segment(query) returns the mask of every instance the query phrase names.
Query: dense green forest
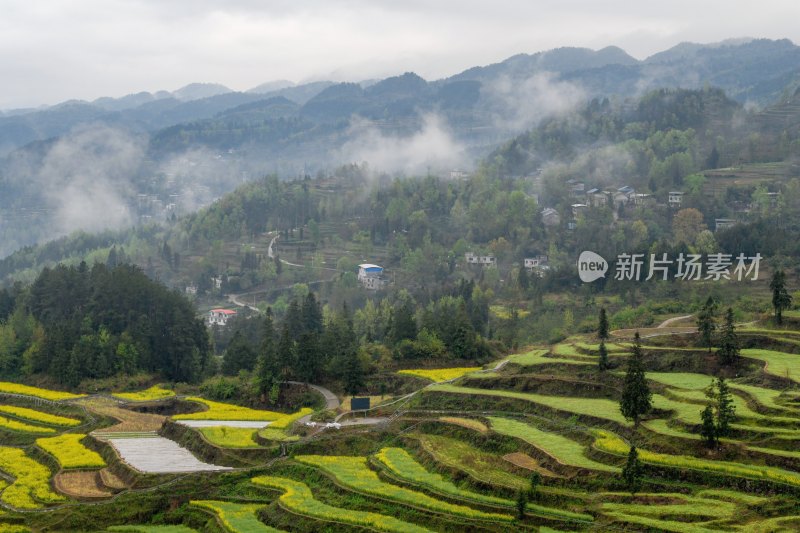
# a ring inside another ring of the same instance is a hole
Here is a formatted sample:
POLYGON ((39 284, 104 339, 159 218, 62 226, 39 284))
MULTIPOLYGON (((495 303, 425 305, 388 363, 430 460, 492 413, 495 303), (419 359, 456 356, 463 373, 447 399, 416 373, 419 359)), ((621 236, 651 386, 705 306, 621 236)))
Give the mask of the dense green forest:
POLYGON ((53 269, 44 269, 33 284, 27 288, 16 287, 0 291, 0 371, 4 377, 17 378, 34 374, 46 376, 55 382, 74 387, 83 380, 104 378, 118 374, 157 373, 170 380, 192 382, 200 378, 209 360, 209 342, 205 324, 196 318, 193 306, 182 296, 149 279, 139 268, 126 264, 109 269, 103 264, 96 264, 90 268, 82 262, 78 267, 59 266, 53 269))

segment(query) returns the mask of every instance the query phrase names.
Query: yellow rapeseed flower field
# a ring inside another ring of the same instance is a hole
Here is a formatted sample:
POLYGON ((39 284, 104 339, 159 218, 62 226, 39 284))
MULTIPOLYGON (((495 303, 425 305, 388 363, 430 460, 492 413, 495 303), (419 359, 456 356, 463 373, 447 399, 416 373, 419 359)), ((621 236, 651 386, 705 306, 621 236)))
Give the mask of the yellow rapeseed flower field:
POLYGON ((275 421, 286 415, 280 413, 263 410, 258 410, 226 403, 213 401, 198 397, 189 397, 187 400, 203 404, 209 409, 197 413, 181 414, 171 417, 175 420, 229 420, 252 421, 275 421))
POLYGON ((0 446, 0 469, 16 480, 0 494, 0 500, 13 507, 21 509, 34 509, 42 507, 42 502, 48 503, 64 501, 64 498, 51 490, 49 482, 51 472, 47 467, 27 456, 22 449, 11 447, 0 446))
POLYGON ((65 434, 54 437, 36 439, 36 444, 41 448, 55 457, 61 467, 66 469, 81 468, 101 468, 106 466, 105 462, 99 454, 88 448, 80 442, 87 435, 83 434, 65 434))
POLYGON ((16 432, 38 434, 49 434, 57 432, 52 428, 28 424, 12 419, 0 416, 0 428, 16 432))
POLYGON ((430 369, 410 369, 397 371, 400 374, 410 375, 427 379, 437 383, 449 381, 459 378, 469 373, 481 370, 481 367, 460 367, 458 368, 430 369))
POLYGON ((16 394, 30 396, 52 401, 58 401, 79 398, 86 395, 78 395, 60 391, 56 391, 9 382, 0 382, 0 393, 16 394))
POLYGON ((145 390, 134 392, 123 392, 113 393, 113 396, 120 399, 130 401, 151 401, 163 399, 175 396, 175 393, 171 390, 162 388, 158 385, 155 385, 145 390))
POLYGON ((0 405, 0 413, 4 413, 19 418, 35 422, 39 422, 44 424, 65 427, 73 427, 81 424, 81 421, 78 419, 60 416, 37 410, 21 407, 6 405, 0 405))

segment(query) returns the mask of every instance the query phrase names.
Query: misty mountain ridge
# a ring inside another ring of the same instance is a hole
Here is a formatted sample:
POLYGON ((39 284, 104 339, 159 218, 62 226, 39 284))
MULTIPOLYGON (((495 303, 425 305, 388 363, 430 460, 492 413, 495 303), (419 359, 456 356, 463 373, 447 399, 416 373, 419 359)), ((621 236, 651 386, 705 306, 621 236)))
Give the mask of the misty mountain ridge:
MULTIPOLYGON (((620 102, 657 88, 718 86, 738 102, 772 102, 795 91, 800 70, 800 48, 788 41, 753 40, 706 45, 683 44, 639 62, 615 46, 598 50, 563 48, 531 55, 520 54, 496 64, 473 68, 448 78, 429 82, 412 72, 368 82, 319 82, 283 87, 270 92, 234 92, 217 84, 193 84, 179 90, 184 102, 174 92, 142 93, 92 102, 70 101, 42 110, 0 117, 0 152, 9 154, 0 161, 0 219, 4 220, 1 255, 17 247, 77 229, 100 229, 155 220, 201 207, 245 181, 267 173, 289 176, 320 173, 342 164, 367 161, 374 170, 405 175, 471 168, 499 146, 546 119, 577 108, 594 98, 620 102), (70 176, 80 177, 86 187, 77 187, 69 181, 70 176)), ((773 130, 794 116, 794 102, 764 124, 773 130)))
POLYGON ((439 106, 450 110, 474 103, 474 98, 464 93, 475 93, 475 86, 455 86, 441 92, 441 87, 457 82, 478 82, 481 91, 499 83, 518 83, 543 73, 553 74, 555 79, 575 84, 590 98, 596 96, 632 96, 657 87, 700 87, 707 85, 720 87, 736 100, 763 105, 775 100, 787 85, 798 81, 800 68, 800 48, 788 40, 741 39, 709 44, 682 43, 639 62, 620 48, 611 46, 596 50, 584 48, 565 47, 532 54, 518 54, 499 63, 471 68, 450 77, 429 82, 416 75, 396 76, 374 82, 354 84, 348 89, 341 88, 325 93, 326 89, 340 85, 327 80, 297 85, 284 80, 268 82, 244 92, 237 92, 217 83, 193 83, 174 91, 142 92, 117 98, 102 97, 92 102, 71 101, 44 109, 13 110, 0 116, 0 154, 33 141, 62 135, 78 124, 98 121, 139 131, 153 131, 183 123, 212 118, 223 111, 261 99, 282 96, 302 106, 311 103, 307 110, 311 116, 339 120, 351 113, 373 115, 384 97, 390 103, 404 98, 408 105, 386 109, 383 118, 392 119, 393 108, 406 117, 408 107, 420 106, 424 109, 435 90, 440 90, 439 106), (360 94, 356 87, 370 91, 360 94))

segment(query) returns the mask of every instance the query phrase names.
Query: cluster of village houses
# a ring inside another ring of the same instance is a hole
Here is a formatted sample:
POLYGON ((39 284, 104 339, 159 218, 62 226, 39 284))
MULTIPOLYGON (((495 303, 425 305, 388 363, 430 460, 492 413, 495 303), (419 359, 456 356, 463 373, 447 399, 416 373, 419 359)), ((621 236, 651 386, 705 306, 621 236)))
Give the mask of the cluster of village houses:
MULTIPOLYGON (((588 209, 608 207, 617 212, 621 206, 657 206, 657 201, 654 195, 649 193, 637 193, 634 188, 628 185, 617 188, 607 188, 587 187, 585 183, 571 179, 567 183, 571 198, 575 203, 571 204, 570 217, 566 227, 571 230, 575 229, 578 221, 588 209)), ((383 267, 370 263, 359 264, 357 280, 366 290, 378 290, 389 284, 389 280, 385 277, 383 267)), ((541 277, 550 268, 547 255, 535 255, 523 258, 523 267, 530 273, 541 277)), ((497 259, 494 255, 471 252, 465 252, 464 258, 467 265, 483 267, 497 267, 497 259)), ((209 325, 225 326, 230 318, 236 315, 235 311, 227 309, 213 309, 209 312, 208 321, 209 325)), ((561 214, 554 207, 545 207, 541 212, 542 223, 549 228, 561 225, 561 214)), ((667 196, 666 206, 674 210, 682 209, 685 193, 682 191, 670 191, 667 196)), ((714 222, 714 231, 734 226, 738 220, 727 218, 717 218, 714 222)), ((773 192, 767 194, 772 207, 776 206, 779 193, 773 192)), ((452 171, 451 177, 462 178, 468 174, 461 171, 456 175, 452 171)), ((219 289, 219 281, 215 278, 215 284, 219 289)))
MULTIPOLYGON (((649 193, 636 193, 633 187, 627 185, 614 189, 587 188, 585 183, 570 179, 567 183, 571 198, 576 201, 571 206, 571 214, 572 218, 567 225, 570 230, 575 229, 577 222, 586 210, 591 208, 606 207, 613 208, 615 214, 621 206, 633 205, 638 206, 657 206, 657 201, 654 195, 649 193)), ((683 207, 685 191, 670 191, 667 195, 666 205, 673 210, 678 210, 683 207)), ((560 224, 560 215, 554 208, 545 208, 542 212, 543 223, 547 226, 554 226, 560 224)), ((715 232, 736 225, 738 220, 730 218, 715 218, 713 228, 715 232)), ((780 192, 768 192, 767 196, 772 208, 776 207, 780 192)))

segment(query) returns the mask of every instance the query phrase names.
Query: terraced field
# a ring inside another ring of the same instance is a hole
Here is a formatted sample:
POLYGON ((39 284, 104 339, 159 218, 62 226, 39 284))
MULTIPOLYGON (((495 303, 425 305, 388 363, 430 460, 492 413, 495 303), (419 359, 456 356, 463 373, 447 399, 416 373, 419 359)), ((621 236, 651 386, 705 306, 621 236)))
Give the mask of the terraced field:
MULTIPOLYGON (((189 531, 253 532, 366 530, 395 532, 450 531, 673 531, 677 532, 796 531, 800 523, 795 501, 800 493, 800 385, 795 385, 800 366, 795 354, 759 348, 747 348, 737 375, 728 380, 737 413, 730 432, 716 449, 706 448, 699 433, 700 417, 715 367, 669 371, 647 372, 655 410, 636 427, 619 412, 618 389, 629 347, 625 342, 608 344, 616 368, 603 374, 596 368, 598 343, 590 337, 572 338, 553 347, 529 349, 477 373, 469 366, 435 370, 426 376, 431 382, 400 402, 381 408, 384 424, 331 428, 322 431, 295 424, 313 411, 306 409, 287 414, 192 397, 205 410, 172 417, 174 424, 161 415, 134 412, 105 397, 72 398, 103 421, 93 425, 71 405, 0 406, 0 417, 50 433, 13 433, 26 445, 0 447, 0 500, 11 508, 34 511, 44 508, 57 519, 67 520, 77 502, 113 497, 164 498, 178 507, 170 523, 98 527, 94 530, 182 533, 189 531), (635 495, 628 492, 620 474, 633 441, 644 468, 641 487, 635 495), (198 493, 189 503, 172 498, 174 494, 198 493), (247 465, 238 470, 221 464, 247 465)), ((680 334, 672 347, 667 335, 644 347, 650 361, 657 365, 658 357, 711 359, 680 334)), ((777 346, 774 331, 747 331, 751 338, 763 337, 766 346, 777 346)), ((135 393, 148 402, 165 393, 156 390, 135 393)))
POLYGON ((529 424, 512 419, 496 417, 489 417, 492 430, 500 434, 517 438, 537 448, 561 464, 577 468, 583 468, 606 472, 619 472, 620 468, 592 460, 584 455, 585 447, 577 442, 560 434, 541 430, 529 424))
POLYGON ((451 381, 461 377, 467 374, 481 370, 481 367, 460 367, 458 368, 424 369, 415 369, 399 370, 399 374, 409 375, 430 380, 437 383, 451 381))
POLYGON ((480 389, 447 384, 441 384, 426 389, 425 393, 444 393, 517 399, 540 405, 563 413, 589 416, 609 420, 624 425, 629 424, 620 413, 618 403, 611 400, 596 398, 558 397, 532 393, 525 393, 494 389, 480 389))
POLYGON ((260 521, 256 515, 256 511, 264 506, 259 504, 240 504, 231 502, 202 500, 194 500, 190 502, 192 506, 208 510, 212 512, 227 530, 238 532, 249 532, 278 533, 280 530, 267 526, 260 521))
POLYGON ((14 480, 0 494, 0 501, 14 508, 21 509, 35 509, 40 508, 49 503, 63 502, 63 497, 53 492, 49 484, 51 472, 47 467, 32 458, 19 448, 0 446, 0 471, 14 480))

